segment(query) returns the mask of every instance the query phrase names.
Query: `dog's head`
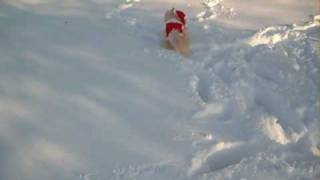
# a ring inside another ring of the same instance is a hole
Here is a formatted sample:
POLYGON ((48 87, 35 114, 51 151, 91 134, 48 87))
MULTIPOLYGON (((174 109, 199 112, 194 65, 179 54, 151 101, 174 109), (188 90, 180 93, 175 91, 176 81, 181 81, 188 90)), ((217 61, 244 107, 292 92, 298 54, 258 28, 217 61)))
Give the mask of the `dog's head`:
POLYGON ((174 13, 174 8, 173 8, 169 10, 168 10, 165 12, 164 21, 167 21, 174 18, 177 18, 175 12, 174 13))

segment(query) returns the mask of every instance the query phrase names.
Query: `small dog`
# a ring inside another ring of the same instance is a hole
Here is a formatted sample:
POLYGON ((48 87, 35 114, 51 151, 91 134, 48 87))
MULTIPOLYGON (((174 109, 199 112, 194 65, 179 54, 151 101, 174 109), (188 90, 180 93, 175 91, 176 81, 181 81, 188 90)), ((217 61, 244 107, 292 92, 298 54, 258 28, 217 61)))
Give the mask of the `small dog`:
POLYGON ((166 25, 165 30, 165 38, 164 47, 168 49, 171 49, 182 54, 182 55, 187 56, 187 57, 191 55, 190 41, 189 38, 186 28, 186 17, 185 13, 179 10, 175 10, 173 7, 171 10, 166 11, 164 18, 165 24, 166 25))

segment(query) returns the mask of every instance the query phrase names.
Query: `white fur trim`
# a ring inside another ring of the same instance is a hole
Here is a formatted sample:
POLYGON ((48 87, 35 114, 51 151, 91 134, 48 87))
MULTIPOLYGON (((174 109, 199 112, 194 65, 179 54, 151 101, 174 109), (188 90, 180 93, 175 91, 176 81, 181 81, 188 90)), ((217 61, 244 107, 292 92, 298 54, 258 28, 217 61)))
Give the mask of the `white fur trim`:
POLYGON ((172 18, 170 19, 165 22, 166 24, 171 23, 177 23, 181 24, 183 23, 175 18, 172 18))

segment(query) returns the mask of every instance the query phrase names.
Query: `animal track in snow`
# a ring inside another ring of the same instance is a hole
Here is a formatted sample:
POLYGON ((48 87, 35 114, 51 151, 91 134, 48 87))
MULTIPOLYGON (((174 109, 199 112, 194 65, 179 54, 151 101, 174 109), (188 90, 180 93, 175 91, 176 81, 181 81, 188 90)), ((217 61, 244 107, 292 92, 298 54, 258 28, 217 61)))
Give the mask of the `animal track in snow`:
POLYGON ((190 82, 191 88, 193 93, 197 99, 202 105, 212 104, 214 104, 208 107, 209 108, 213 106, 218 104, 213 103, 222 101, 231 97, 231 93, 230 92, 222 80, 217 76, 213 73, 208 71, 202 70, 198 75, 194 75, 191 80, 190 82))
POLYGON ((225 142, 221 141, 223 142, 219 142, 211 147, 211 148, 207 150, 201 151, 195 154, 191 161, 191 166, 188 172, 190 176, 192 176, 205 173, 207 172, 211 172, 220 169, 222 169, 233 164, 235 164, 239 162, 243 157, 248 155, 246 153, 250 151, 250 148, 247 148, 246 144, 242 142, 225 142))
POLYGON ((209 104, 207 104, 202 111, 200 111, 195 114, 194 114, 193 118, 199 119, 207 117, 218 114, 222 113, 224 111, 224 107, 223 104, 213 103, 209 104))

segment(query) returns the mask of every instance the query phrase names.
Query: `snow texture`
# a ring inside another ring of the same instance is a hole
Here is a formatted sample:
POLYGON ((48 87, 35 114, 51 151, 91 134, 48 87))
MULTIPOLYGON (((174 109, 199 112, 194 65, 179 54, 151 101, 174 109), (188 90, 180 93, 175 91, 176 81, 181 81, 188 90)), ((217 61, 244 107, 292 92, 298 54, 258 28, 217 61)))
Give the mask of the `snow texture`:
MULTIPOLYGON (((319 75, 320 61, 319 42, 320 18, 316 13, 304 23, 292 23, 289 10, 284 12, 288 21, 254 29, 249 25, 245 28, 232 28, 229 23, 223 24, 220 18, 241 18, 244 9, 239 9, 239 2, 216 0, 193 1, 145 0, 82 0, 78 1, 38 0, 2 0, 0 4, 0 56, 0 180, 28 180, 58 179, 79 180, 207 180, 306 179, 311 180, 320 179, 320 166, 319 75), (173 6, 185 9, 188 15, 188 27, 192 43, 192 55, 189 59, 162 48, 163 12, 173 6)), ((303 6, 295 0, 282 0, 282 6, 296 2, 297 7, 303 6)), ((250 4, 252 0, 245 0, 244 4, 250 4)), ((267 1, 259 1, 262 7, 267 1)), ((263 20, 259 13, 256 18, 263 20)))

